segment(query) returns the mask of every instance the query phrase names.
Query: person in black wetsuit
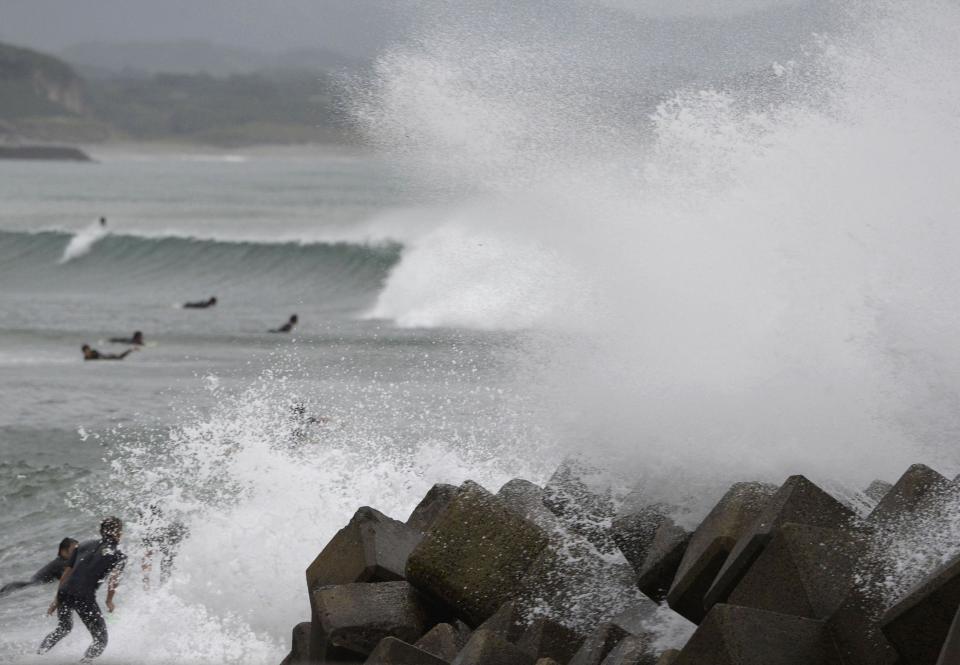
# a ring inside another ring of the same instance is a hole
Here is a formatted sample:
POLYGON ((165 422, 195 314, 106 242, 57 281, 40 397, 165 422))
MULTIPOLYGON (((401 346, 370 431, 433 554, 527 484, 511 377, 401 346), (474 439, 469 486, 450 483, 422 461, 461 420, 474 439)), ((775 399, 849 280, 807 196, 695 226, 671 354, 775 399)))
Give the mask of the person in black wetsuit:
POLYGON ((76 612, 92 636, 93 642, 87 650, 81 662, 88 662, 100 655, 106 647, 108 640, 106 623, 96 599, 96 592, 104 579, 108 579, 108 588, 105 605, 111 614, 115 608, 113 600, 126 559, 118 547, 122 532, 122 523, 117 517, 108 517, 100 525, 101 540, 84 542, 74 551, 62 576, 55 599, 48 610, 48 614, 58 613, 58 627, 44 639, 37 652, 41 654, 46 653, 71 631, 73 626, 72 612, 76 612))
POLYGON ((117 343, 141 346, 145 344, 143 333, 140 331, 135 331, 131 337, 127 338, 110 338, 110 343, 117 343))
POLYGON ((92 348, 85 343, 81 348, 85 361, 98 360, 122 360, 136 349, 129 349, 119 354, 114 354, 102 353, 92 348))
POLYGON ((293 328, 298 322, 298 316, 294 313, 287 322, 279 328, 270 330, 267 332, 274 333, 287 333, 291 332, 293 328))
POLYGON ((217 297, 211 297, 205 301, 200 301, 188 302, 183 305, 183 308, 196 309, 200 309, 207 308, 217 305, 217 297))
POLYGON ((188 529, 183 523, 177 520, 168 519, 157 504, 151 504, 145 508, 140 510, 140 522, 143 527, 142 543, 144 548, 144 555, 141 569, 144 588, 149 589, 153 560, 155 556, 159 555, 160 563, 160 584, 166 583, 172 574, 174 560, 181 542, 188 534, 188 529))
POLYGON ((77 546, 77 541, 71 538, 64 538, 59 545, 57 557, 44 566, 33 575, 29 581, 22 581, 12 582, 0 587, 0 597, 12 591, 23 588, 52 582, 60 579, 74 550, 77 546))

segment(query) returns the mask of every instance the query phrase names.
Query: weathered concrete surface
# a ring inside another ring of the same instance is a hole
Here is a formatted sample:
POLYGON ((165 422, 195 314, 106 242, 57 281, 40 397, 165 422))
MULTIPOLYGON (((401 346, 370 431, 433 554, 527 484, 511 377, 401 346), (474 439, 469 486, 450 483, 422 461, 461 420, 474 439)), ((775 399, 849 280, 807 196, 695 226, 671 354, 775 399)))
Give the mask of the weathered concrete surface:
POLYGON ((786 522, 790 522, 837 529, 847 528, 856 520, 853 511, 804 477, 796 474, 790 477, 770 500, 731 552, 704 598, 704 608, 708 609, 717 603, 725 601, 762 551, 777 529, 786 522))
POLYGON ((632 635, 628 635, 615 646, 602 661, 601 665, 655 665, 658 659, 653 655, 648 638, 632 635))
POLYGON ((641 570, 659 529, 664 522, 668 520, 667 514, 669 507, 663 504, 654 504, 641 507, 627 514, 619 515, 611 522, 611 534, 617 546, 627 560, 637 571, 641 570))
POLYGON ((482 629, 496 634, 506 640, 512 642, 518 641, 522 635, 528 623, 515 601, 509 601, 500 606, 500 608, 476 629, 482 629))
POLYGON ((667 602, 673 610, 695 623, 699 623, 706 614, 703 603, 704 596, 739 539, 745 534, 776 491, 776 486, 761 483, 745 482, 735 484, 729 489, 695 531, 686 549, 667 596, 667 602))
POLYGON ((858 553, 863 550, 864 544, 858 534, 793 523, 784 523, 775 533, 773 537, 728 598, 729 604, 816 619, 827 619, 841 606, 853 584, 858 553))
POLYGON ((893 487, 893 484, 883 480, 877 479, 872 482, 864 491, 864 495, 876 503, 879 503, 893 487))
POLYGON ((871 525, 884 524, 914 512, 930 501, 943 494, 951 482, 939 473, 923 464, 915 464, 910 467, 884 496, 866 519, 867 523, 871 525))
POLYGON ((456 629, 451 623, 440 623, 433 627, 428 632, 415 642, 413 646, 448 662, 452 660, 469 639, 470 630, 456 629))
POLYGON ((567 663, 573 656, 584 641, 584 636, 548 618, 541 617, 534 619, 517 642, 517 646, 526 651, 536 658, 552 658, 561 663, 567 663))
POLYGON ((367 582, 395 581, 404 579, 405 570, 408 556, 423 538, 421 533, 398 521, 392 519, 370 507, 361 507, 346 526, 338 531, 306 570, 307 587, 310 594, 320 586, 367 582))
POLYGON ((291 650, 281 663, 281 665, 307 665, 310 661, 310 654, 309 650, 311 625, 310 622, 303 622, 296 625, 292 631, 291 650))
POLYGON ((960 605, 960 555, 958 555, 911 591, 884 614, 881 620, 882 630, 904 661, 910 665, 935 665, 960 605))
POLYGON ((487 630, 479 629, 472 634, 470 639, 454 660, 451 665, 534 665, 535 659, 526 652, 492 632, 487 630))
POLYGON ((865 594, 859 586, 854 585, 841 605, 829 618, 826 623, 828 634, 843 661, 844 665, 894 665, 898 660, 898 656, 880 629, 879 620, 883 609, 878 599, 872 595, 865 594))
MULTIPOLYGON (((360 507, 346 526, 336 533, 306 570, 306 582, 312 611, 315 615, 314 591, 323 586, 346 584, 360 582, 381 582, 403 580, 407 558, 422 538, 422 534, 398 521, 392 519, 370 507, 360 507)), ((311 653, 321 653, 323 638, 318 625, 314 625, 311 634, 311 653)))
POLYGON ((960 663, 960 609, 958 609, 943 647, 936 665, 955 665, 960 663))
POLYGON ((681 651, 674 649, 670 649, 663 652, 660 657, 656 662, 656 665, 674 665, 679 657, 681 651))
POLYGON ((398 639, 391 637, 386 637, 380 642, 366 660, 364 665, 449 665, 449 661, 445 660, 398 639))
POLYGON ((673 665, 842 665, 827 635, 822 621, 718 603, 712 608, 675 661, 673 665))
POLYGON ((515 594, 528 569, 547 545, 547 537, 543 530, 518 515, 480 486, 468 481, 408 558, 405 576, 415 585, 455 610, 468 624, 476 625, 484 621, 515 594))
POLYGON ((561 521, 544 503, 545 491, 537 485, 524 479, 513 479, 504 484, 496 495, 508 507, 522 517, 541 527, 548 535, 552 536, 558 532, 566 532, 561 521))
POLYGON ((413 643, 439 621, 440 613, 434 603, 407 582, 362 583, 320 588, 314 592, 315 607, 314 630, 320 629, 328 644, 362 654, 369 654, 384 637, 394 637, 409 643, 413 643))
POLYGON ((587 539, 602 553, 611 553, 617 550, 616 545, 610 535, 610 527, 614 512, 614 505, 609 490, 602 482, 604 474, 597 469, 579 460, 569 458, 558 467, 545 486, 543 502, 549 510, 559 517, 566 529, 587 539))
POLYGON ((564 548, 547 547, 530 568, 517 595, 518 605, 525 616, 545 615, 584 634, 589 633, 597 624, 606 621, 630 608, 645 610, 651 615, 657 608, 656 603, 642 594, 636 585, 636 575, 627 562, 611 562, 609 557, 600 556, 589 543, 572 541, 564 548))
POLYGON ((690 532, 675 524, 672 519, 667 518, 658 528, 642 566, 636 570, 638 586, 643 593, 654 600, 661 601, 665 599, 692 536, 690 532))
POLYGON ((433 486, 414 509, 406 521, 406 525, 422 533, 427 532, 456 496, 459 489, 455 486, 441 483, 433 486))
POLYGON ((569 665, 600 665, 613 649, 618 644, 630 634, 614 623, 605 622, 598 625, 585 640, 569 662, 569 665))
POLYGON ((557 661, 552 658, 545 657, 537 660, 535 665, 561 665, 557 661))

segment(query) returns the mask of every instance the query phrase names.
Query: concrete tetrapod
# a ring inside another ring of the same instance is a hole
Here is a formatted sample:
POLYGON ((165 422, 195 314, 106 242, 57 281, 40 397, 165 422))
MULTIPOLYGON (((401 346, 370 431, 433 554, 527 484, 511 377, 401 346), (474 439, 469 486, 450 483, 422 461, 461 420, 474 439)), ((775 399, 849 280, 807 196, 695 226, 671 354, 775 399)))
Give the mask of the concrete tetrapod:
POLYGON ((449 665, 449 661, 444 660, 403 641, 392 637, 382 639, 364 662, 364 665, 449 665))
POLYGON ((469 624, 476 625, 484 621, 515 594, 528 569, 547 544, 547 537, 543 530, 513 512, 501 501, 478 485, 468 481, 409 556, 405 576, 418 588, 443 602, 469 624))
POLYGON ((658 661, 651 651, 648 638, 634 635, 627 635, 607 655, 600 665, 655 665, 658 661))
POLYGON ((583 643, 569 662, 569 665, 599 665, 619 643, 630 635, 616 624, 607 622, 599 624, 583 643))
POLYGON ((694 623, 699 623, 706 614, 703 599, 730 553, 755 520, 777 490, 776 486, 755 482, 736 483, 728 490, 695 531, 685 551, 667 596, 667 602, 672 609, 694 623))
POLYGON ((392 582, 351 584, 321 588, 314 592, 316 611, 314 618, 314 629, 319 629, 329 645, 364 655, 369 654, 384 637, 395 637, 409 643, 414 642, 440 620, 440 612, 433 602, 406 581, 392 582))
POLYGON ((960 609, 958 609, 945 642, 936 665, 955 665, 960 662, 960 609))
POLYGON ((567 663, 584 641, 584 636, 550 619, 543 617, 538 617, 532 621, 517 642, 517 646, 526 651, 536 658, 551 658, 562 663, 567 663))
MULTIPOLYGON (((314 593, 319 587, 362 582, 379 582, 403 580, 407 558, 422 538, 422 534, 400 522, 392 519, 370 507, 360 507, 347 525, 336 533, 306 570, 306 580, 311 611, 315 613, 314 593)), ((313 626, 310 640, 312 652, 320 653, 322 637, 317 626, 313 626)))
POLYGON ((664 601, 693 534, 674 523, 672 519, 667 518, 658 529, 641 567, 636 570, 638 587, 647 596, 657 601, 664 601))
POLYGON ((458 488, 452 485, 439 483, 434 485, 414 509, 406 521, 406 525, 422 533, 428 531, 453 500, 458 492, 458 488))
POLYGON ((827 635, 822 621, 717 603, 711 610, 675 660, 673 665, 842 665, 827 635))
POLYGON ((535 658, 515 645, 490 631, 478 628, 471 636, 468 642, 454 660, 452 665, 521 665, 531 665, 535 664, 535 658))
MULTIPOLYGON (((450 623, 440 623, 435 626, 412 645, 447 662, 452 660, 464 645, 469 637, 469 629, 459 631, 450 623)), ((459 624, 464 628, 466 628, 463 624, 459 624)))
POLYGON ((782 525, 744 576, 729 597, 729 604, 816 619, 827 619, 838 609, 845 599, 853 583, 858 552, 863 548, 862 540, 857 534, 794 523, 787 523, 782 525))
POLYGON ((922 464, 913 464, 883 497, 865 521, 871 525, 888 523, 916 511, 945 492, 951 481, 934 470, 922 464))
POLYGON ((704 598, 704 609, 710 608, 716 603, 725 601, 780 526, 787 522, 791 522, 838 529, 842 529, 853 523, 855 516, 852 511, 816 485, 799 474, 790 477, 770 500, 731 552, 704 598))
POLYGON ((905 663, 912 665, 935 665, 949 633, 952 624, 960 605, 960 555, 958 555, 917 586, 885 613, 881 619, 882 629, 905 663))

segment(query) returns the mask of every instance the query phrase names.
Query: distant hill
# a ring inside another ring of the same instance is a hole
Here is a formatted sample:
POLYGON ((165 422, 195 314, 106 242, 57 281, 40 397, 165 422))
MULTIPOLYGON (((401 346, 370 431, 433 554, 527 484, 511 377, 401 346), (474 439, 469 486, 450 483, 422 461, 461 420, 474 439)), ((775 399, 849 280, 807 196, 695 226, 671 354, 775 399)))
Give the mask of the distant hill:
MULTIPOLYGON (((329 142, 351 143, 357 140, 338 99, 338 86, 334 76, 324 66, 344 61, 320 52, 284 55, 299 63, 305 63, 303 68, 283 67, 284 58, 269 58, 276 68, 255 73, 213 75, 206 73, 159 73, 142 69, 106 70, 83 77, 71 65, 49 55, 0 43, 0 143, 57 142, 84 143, 104 141, 170 141, 222 145, 329 142)), ((185 55, 180 65, 169 59, 168 66, 219 67, 220 72, 256 66, 255 58, 245 51, 199 48, 185 55), (204 66, 200 55, 209 56, 204 66)))
POLYGON ((68 64, 53 57, 31 50, 0 43, 0 118, 8 120, 26 117, 51 116, 66 114, 78 115, 83 113, 85 109, 83 81, 68 64))
POLYGON ((202 41, 187 40, 170 42, 89 43, 72 46, 61 51, 60 56, 75 65, 88 78, 147 76, 160 73, 187 74, 205 74, 217 77, 266 72, 278 70, 337 72, 362 68, 367 63, 333 51, 322 49, 298 49, 271 54, 247 48, 224 46, 202 41))

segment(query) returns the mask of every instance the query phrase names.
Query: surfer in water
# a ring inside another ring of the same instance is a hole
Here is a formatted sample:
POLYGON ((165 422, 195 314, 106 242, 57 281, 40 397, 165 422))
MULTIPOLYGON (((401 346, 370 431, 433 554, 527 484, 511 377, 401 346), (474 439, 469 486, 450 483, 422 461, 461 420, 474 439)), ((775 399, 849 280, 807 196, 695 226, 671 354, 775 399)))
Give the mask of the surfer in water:
POLYGON ((58 627, 41 642, 38 653, 45 654, 73 629, 73 612, 77 613, 93 638, 93 642, 80 662, 89 662, 100 655, 106 647, 108 639, 106 623, 96 598, 97 591, 103 580, 108 579, 106 602, 107 610, 112 613, 115 609, 114 597, 127 557, 118 548, 122 533, 122 523, 117 517, 108 517, 100 525, 101 540, 83 543, 75 549, 61 578, 55 599, 48 609, 48 614, 58 613, 58 627))
POLYGON ((135 331, 131 337, 127 338, 110 338, 110 343, 116 343, 140 346, 145 345, 143 333, 140 331, 135 331))
POLYGON ((107 223, 107 221, 105 217, 100 217, 99 222, 101 227, 106 227, 107 223))
POLYGON ((268 332, 273 333, 287 333, 291 332, 293 328, 297 325, 298 321, 298 316, 294 313, 285 324, 278 328, 269 330, 268 332))
POLYGON ((154 558, 159 558, 160 568, 160 584, 166 583, 172 575, 174 562, 180 544, 188 534, 187 528, 181 521, 168 518, 156 503, 139 510, 140 521, 143 531, 142 542, 144 553, 141 569, 143 574, 143 584, 145 589, 149 589, 150 581, 154 558))
POLYGON ((211 297, 205 301, 198 301, 188 302, 183 305, 183 308, 194 309, 203 309, 215 306, 217 303, 217 297, 211 297))
POLYGON ((81 348, 85 361, 98 360, 122 360, 128 356, 132 352, 137 349, 132 348, 118 354, 114 354, 102 353, 92 348, 88 344, 84 344, 81 348))
POLYGON ((0 587, 0 597, 12 591, 26 587, 44 584, 59 580, 62 576, 69 560, 77 546, 79 542, 71 538, 64 538, 59 544, 57 557, 39 570, 27 581, 12 582, 0 587))

